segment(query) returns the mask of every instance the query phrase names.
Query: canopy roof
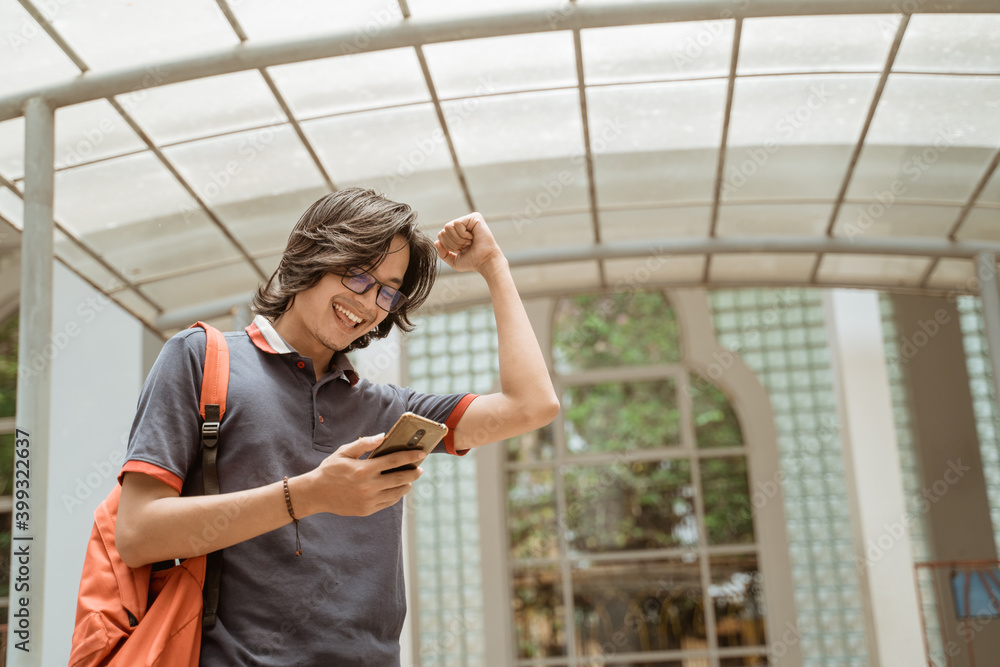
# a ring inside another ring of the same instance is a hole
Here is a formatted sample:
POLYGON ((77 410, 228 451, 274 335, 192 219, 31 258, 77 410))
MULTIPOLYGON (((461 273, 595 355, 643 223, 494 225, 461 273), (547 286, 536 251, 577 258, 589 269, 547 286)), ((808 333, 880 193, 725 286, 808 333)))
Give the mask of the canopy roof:
MULTIPOLYGON (((371 186, 414 206, 428 231, 470 210, 482 211, 512 262, 523 296, 639 285, 842 285, 916 291, 975 290, 973 256, 1000 250, 1000 4, 992 0, 756 0, 613 2, 393 0, 173 0, 167 3, 84 0, 0 0, 0 177, 0 219, 19 230, 23 215, 25 102, 40 95, 56 107, 56 254, 63 262, 154 328, 163 330, 237 306, 274 270, 290 229, 305 208, 326 192, 351 185, 371 186)), ((438 302, 458 306, 486 298, 485 285, 469 276, 443 273, 435 289, 438 302)))

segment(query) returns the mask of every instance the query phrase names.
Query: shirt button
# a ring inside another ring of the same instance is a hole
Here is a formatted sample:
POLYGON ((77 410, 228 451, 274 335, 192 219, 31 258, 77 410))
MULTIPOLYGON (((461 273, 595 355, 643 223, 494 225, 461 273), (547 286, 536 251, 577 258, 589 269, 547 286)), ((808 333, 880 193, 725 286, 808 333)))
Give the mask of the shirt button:
POLYGON ((302 369, 305 368, 305 363, 301 361, 300 360, 297 364, 298 368, 302 369))
POLYGON ((319 418, 320 423, 325 423, 325 421, 322 415, 320 415, 319 418))

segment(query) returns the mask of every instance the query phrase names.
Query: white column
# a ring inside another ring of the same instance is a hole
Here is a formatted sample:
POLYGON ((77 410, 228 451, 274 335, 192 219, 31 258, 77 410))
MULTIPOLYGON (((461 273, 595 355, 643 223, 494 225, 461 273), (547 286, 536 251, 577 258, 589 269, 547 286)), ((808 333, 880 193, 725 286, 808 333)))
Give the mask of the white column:
POLYGON ((46 356, 52 333, 52 306, 54 227, 54 111, 42 98, 33 98, 26 104, 24 227, 22 237, 21 284, 15 461, 15 487, 10 572, 7 664, 13 667, 41 666, 43 639, 42 610, 47 546, 46 535, 51 368, 46 356))
POLYGON ((875 667, 928 664, 923 646, 900 464, 885 355, 878 296, 877 292, 857 290, 832 290, 825 297, 831 354, 838 397, 845 472, 859 578, 868 628, 870 666, 875 667))

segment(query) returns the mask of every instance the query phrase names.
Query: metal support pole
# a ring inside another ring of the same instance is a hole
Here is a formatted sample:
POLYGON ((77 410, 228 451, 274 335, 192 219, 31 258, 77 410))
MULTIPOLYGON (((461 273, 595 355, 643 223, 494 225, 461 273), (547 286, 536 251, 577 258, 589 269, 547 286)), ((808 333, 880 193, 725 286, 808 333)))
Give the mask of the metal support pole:
POLYGON ((7 664, 11 667, 40 667, 43 663, 43 610, 48 480, 48 452, 50 436, 51 348, 53 313, 54 189, 54 111, 43 98, 31 98, 25 108, 26 126, 24 223, 21 250, 21 278, 15 455, 14 460, 14 496, 7 649, 7 664))
POLYGON ((996 255, 992 253, 982 253, 976 256, 976 270, 980 285, 980 297, 993 381, 994 402, 1000 401, 1000 285, 997 274, 996 255))

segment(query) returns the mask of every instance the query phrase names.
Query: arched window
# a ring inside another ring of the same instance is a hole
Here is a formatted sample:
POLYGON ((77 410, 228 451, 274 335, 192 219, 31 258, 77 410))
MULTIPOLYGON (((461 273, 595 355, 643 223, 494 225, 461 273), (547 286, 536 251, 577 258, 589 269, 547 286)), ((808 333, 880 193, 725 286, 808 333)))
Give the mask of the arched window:
POLYGON ((750 665, 766 664, 763 590, 748 473, 748 451, 737 415, 723 391, 699 373, 700 366, 686 357, 677 316, 663 292, 653 291, 576 296, 559 300, 554 305, 551 355, 563 411, 551 426, 506 443, 507 519, 515 659, 526 665, 542 657, 551 665, 625 663, 750 665))

